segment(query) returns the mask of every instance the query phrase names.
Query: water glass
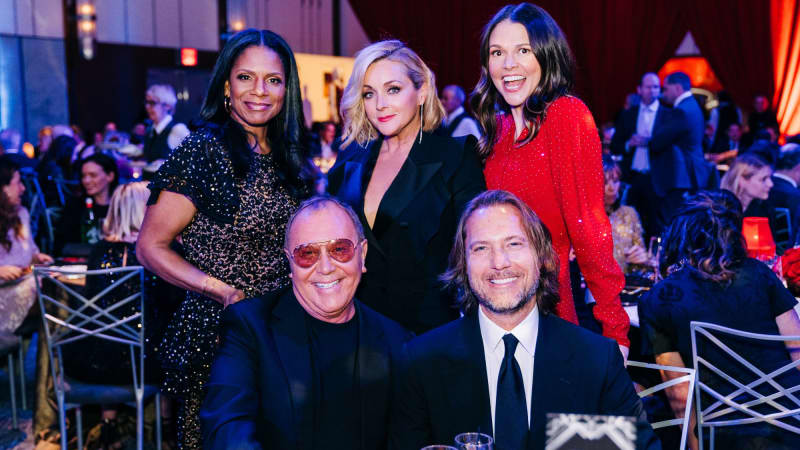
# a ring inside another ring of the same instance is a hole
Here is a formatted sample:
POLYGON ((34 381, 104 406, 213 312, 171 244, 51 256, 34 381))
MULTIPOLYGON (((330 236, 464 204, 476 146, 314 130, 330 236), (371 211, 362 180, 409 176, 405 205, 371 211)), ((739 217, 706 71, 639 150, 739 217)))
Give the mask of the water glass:
POLYGON ((480 433, 463 433, 455 436, 455 443, 459 450, 493 450, 493 438, 488 435, 480 433))

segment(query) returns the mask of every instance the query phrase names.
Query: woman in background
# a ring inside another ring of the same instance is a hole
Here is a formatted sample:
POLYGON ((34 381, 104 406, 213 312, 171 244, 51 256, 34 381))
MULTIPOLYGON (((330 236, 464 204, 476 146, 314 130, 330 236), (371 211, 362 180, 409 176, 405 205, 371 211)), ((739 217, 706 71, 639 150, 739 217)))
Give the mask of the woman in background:
MULTIPOLYGON (((798 302, 766 265, 747 256, 741 231, 742 211, 740 202, 729 191, 722 190, 714 192, 700 192, 687 201, 664 233, 660 267, 664 277, 639 303, 639 316, 646 349, 653 353, 658 364, 685 368, 692 363, 692 343, 690 325, 692 321, 707 322, 754 333, 789 336, 800 336, 800 320, 794 308, 798 302)), ((718 448, 756 449, 800 449, 800 437, 764 422, 733 427, 718 427, 715 432, 718 448)), ((800 357, 800 342, 756 342, 748 340, 723 339, 724 343, 765 373, 770 373, 800 357)), ((718 369, 740 381, 754 377, 753 373, 722 351, 708 352, 707 341, 702 337, 697 343, 699 353, 718 369)), ((688 392, 687 382, 666 389, 674 415, 682 419, 688 392)), ((699 380, 726 396, 734 388, 730 383, 705 370, 699 380)), ((775 377, 775 381, 788 388, 800 385, 800 372, 791 369, 775 377)), ((690 448, 697 448, 697 438, 690 432, 690 448)), ((683 375, 676 372, 662 372, 662 377, 668 378, 683 375)), ((708 406, 708 399, 704 394, 703 405, 708 406)), ((729 415, 723 419, 735 419, 729 415)))

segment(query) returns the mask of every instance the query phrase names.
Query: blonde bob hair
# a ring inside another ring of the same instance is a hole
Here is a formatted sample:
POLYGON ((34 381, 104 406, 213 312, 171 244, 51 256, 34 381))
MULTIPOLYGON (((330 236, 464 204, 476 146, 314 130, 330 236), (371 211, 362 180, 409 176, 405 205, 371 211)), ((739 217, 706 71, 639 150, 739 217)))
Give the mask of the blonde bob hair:
POLYGON ((747 153, 736 158, 729 169, 721 179, 720 187, 731 192, 741 201, 744 190, 742 183, 743 180, 748 180, 754 176, 757 172, 766 167, 770 167, 769 164, 759 157, 751 153, 747 153))
POLYGON ((150 192, 147 186, 148 182, 134 182, 120 185, 116 188, 110 200, 108 212, 103 224, 103 235, 105 240, 113 242, 125 242, 132 243, 136 241, 143 221, 146 205, 150 192))
POLYGON ((353 70, 343 94, 340 111, 344 122, 343 133, 343 148, 354 141, 364 147, 367 142, 378 137, 378 131, 369 121, 365 112, 362 91, 366 72, 373 63, 384 59, 401 63, 406 67, 408 77, 416 89, 424 89, 425 99, 423 106, 422 131, 431 132, 440 126, 445 115, 444 109, 438 97, 434 74, 418 55, 399 40, 387 40, 374 43, 364 48, 356 54, 353 70))

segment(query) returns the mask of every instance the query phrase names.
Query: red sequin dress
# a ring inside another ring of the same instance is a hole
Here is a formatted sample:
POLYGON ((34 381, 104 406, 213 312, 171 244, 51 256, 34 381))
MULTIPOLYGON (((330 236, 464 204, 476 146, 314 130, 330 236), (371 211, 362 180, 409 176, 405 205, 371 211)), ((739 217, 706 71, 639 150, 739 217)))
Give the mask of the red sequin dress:
MULTIPOLYGON (((610 223, 603 204, 604 181, 601 158, 601 145, 593 118, 587 107, 577 98, 568 96, 559 98, 548 107, 545 119, 536 138, 522 147, 514 146, 515 123, 510 114, 498 116, 498 139, 485 165, 484 173, 488 189, 503 189, 516 195, 533 209, 550 231, 560 264, 559 275, 559 292, 561 299, 557 307, 558 316, 577 324, 570 283, 568 261, 570 247, 574 248, 578 263, 590 290, 596 301, 594 315, 602 325, 604 335, 616 340, 621 345, 630 346, 628 339, 629 318, 620 304, 619 294, 625 282, 621 269, 613 257, 613 244, 610 223)), ((528 132, 523 130, 520 139, 528 132)))

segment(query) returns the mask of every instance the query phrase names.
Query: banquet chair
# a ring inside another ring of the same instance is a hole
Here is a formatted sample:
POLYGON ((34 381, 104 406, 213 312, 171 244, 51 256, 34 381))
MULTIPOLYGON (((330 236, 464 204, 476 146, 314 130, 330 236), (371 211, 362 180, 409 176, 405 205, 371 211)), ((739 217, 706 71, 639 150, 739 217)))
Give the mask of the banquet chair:
POLYGON ((144 437, 143 420, 144 401, 154 397, 156 412, 156 446, 161 449, 161 423, 160 396, 157 387, 144 383, 144 269, 140 266, 126 267, 79 272, 52 268, 35 268, 34 272, 51 369, 58 406, 62 448, 67 448, 66 413, 67 409, 75 409, 78 448, 83 448, 81 413, 81 404, 117 404, 124 403, 135 407, 137 415, 137 449, 142 450, 144 437), (61 346, 87 338, 103 339, 120 344, 120 352, 129 349, 132 367, 132 385, 128 386, 89 384, 69 378, 69 374, 65 374, 61 346), (87 298, 69 283, 70 278, 101 276, 113 275, 120 277, 91 298, 87 298), (113 295, 133 283, 137 284, 134 292, 104 309, 99 306, 99 300, 108 295, 113 295), (138 311, 125 317, 121 307, 128 304, 139 305, 138 311), (67 294, 67 301, 52 296, 54 286, 67 294), (45 288, 44 282, 52 283, 50 289, 45 288))
POLYGON ((9 382, 12 414, 12 429, 18 429, 18 416, 16 400, 16 389, 14 380, 15 376, 14 361, 14 356, 20 344, 20 340, 17 336, 2 334, 0 337, 0 357, 7 356, 9 382))
POLYGON ((658 429, 670 426, 681 426, 681 433, 680 450, 684 450, 686 447, 689 428, 689 424, 692 408, 692 401, 696 379, 696 373, 694 369, 690 368, 660 365, 656 364, 633 361, 628 361, 626 366, 661 371, 684 373, 683 375, 642 390, 637 394, 642 398, 676 385, 683 383, 689 383, 685 409, 683 418, 678 418, 651 423, 652 429, 658 429))
POLYGON ((691 335, 693 366, 696 371, 695 396, 698 437, 701 450, 703 446, 703 428, 709 429, 709 447, 714 449, 714 428, 760 423, 767 423, 793 433, 800 434, 800 386, 783 387, 776 381, 776 377, 789 371, 798 370, 800 359, 788 363, 766 374, 726 344, 721 338, 745 339, 755 342, 782 342, 800 340, 800 336, 767 335, 743 331, 705 322, 692 321, 690 325, 691 335), (747 380, 736 377, 718 367, 708 358, 712 355, 726 355, 740 365, 738 367, 748 374, 747 380), (706 377, 713 377, 726 387, 730 389, 730 393, 723 393, 709 385, 706 377), (698 343, 701 339, 709 345, 702 353, 698 352, 698 343), (706 405, 702 401, 702 394, 712 398, 706 405))
POLYGON ((31 232, 34 237, 39 243, 42 250, 46 253, 50 253, 54 241, 53 210, 46 205, 45 197, 38 179, 37 173, 32 168, 22 168, 20 171, 21 178, 26 188, 24 206, 29 210, 31 232), (40 234, 42 225, 44 228, 44 234, 40 234))

